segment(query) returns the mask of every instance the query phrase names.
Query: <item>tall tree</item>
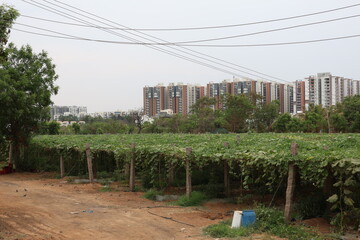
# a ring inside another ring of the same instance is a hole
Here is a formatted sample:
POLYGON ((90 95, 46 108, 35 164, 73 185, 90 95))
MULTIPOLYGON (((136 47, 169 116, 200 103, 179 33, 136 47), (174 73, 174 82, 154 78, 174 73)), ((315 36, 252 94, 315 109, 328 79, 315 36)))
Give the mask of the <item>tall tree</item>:
POLYGON ((351 131, 356 132, 360 132, 360 95, 356 95, 354 96, 346 97, 343 102, 344 117, 345 117, 348 122, 350 126, 351 131))
POLYGON ((248 123, 247 120, 250 119, 252 113, 254 108, 254 106, 251 101, 247 96, 243 95, 227 95, 225 99, 225 109, 224 111, 225 115, 225 119, 227 122, 227 127, 229 131, 234 132, 246 131, 248 127, 248 123))
POLYGON ((19 15, 18 11, 13 8, 8 6, 4 4, 5 5, 0 5, 0 63, 1 63, 6 60, 6 55, 5 50, 11 30, 9 29, 12 27, 13 23, 15 20, 19 15))
POLYGON ((193 105, 191 107, 191 111, 193 114, 191 117, 191 119, 195 124, 198 131, 202 133, 209 132, 213 131, 215 128, 215 114, 213 108, 214 103, 215 105, 215 99, 213 98, 206 97, 202 97, 193 105))
POLYGON ((315 105, 312 104, 309 106, 309 110, 305 112, 305 116, 304 127, 305 131, 310 132, 319 132, 325 130, 325 132, 328 128, 328 125, 326 117, 326 113, 322 105, 315 105))
POLYGON ((145 117, 144 113, 142 109, 138 109, 130 112, 131 119, 133 124, 135 124, 138 129, 138 134, 140 134, 143 128, 145 121, 145 117))
POLYGON ((261 132, 270 131, 275 120, 279 115, 279 111, 280 107, 279 101, 275 100, 268 104, 269 103, 261 103, 257 104, 257 105, 254 112, 254 116, 253 120, 254 126, 257 132, 261 132))
POLYGON ((0 7, 0 22, 6 24, 5 28, 1 27, 1 49, 3 50, 0 65, 0 102, 1 106, 0 111, 0 135, 2 135, 13 144, 14 155, 15 161, 19 153, 20 145, 25 144, 33 131, 36 130, 39 121, 47 121, 50 117, 48 108, 51 103, 51 95, 57 93, 58 87, 53 84, 57 78, 55 71, 55 66, 45 51, 38 54, 34 53, 31 47, 27 45, 20 48, 15 47, 12 43, 6 45, 9 32, 9 28, 17 15, 17 11, 4 5, 0 7))
POLYGON ((287 127, 289 123, 290 123, 292 118, 290 114, 288 113, 283 113, 285 114, 281 114, 276 120, 273 126, 273 129, 277 132, 286 132, 288 131, 288 127, 287 127))

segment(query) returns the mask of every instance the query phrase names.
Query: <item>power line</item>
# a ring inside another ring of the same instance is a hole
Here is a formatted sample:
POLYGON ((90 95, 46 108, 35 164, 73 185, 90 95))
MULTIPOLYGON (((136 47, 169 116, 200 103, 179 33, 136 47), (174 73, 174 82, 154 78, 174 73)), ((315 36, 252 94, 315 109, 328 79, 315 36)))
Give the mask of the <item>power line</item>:
MULTIPOLYGON (((189 57, 160 48, 156 46, 152 46, 146 45, 145 46, 153 49, 167 54, 173 56, 192 62, 197 64, 211 68, 218 71, 237 76, 242 76, 237 73, 232 72, 228 70, 205 63, 198 60, 195 60, 189 57)), ((42 7, 44 6, 39 6, 36 1, 33 0, 31 1, 36 3, 31 3, 25 0, 21 0, 23 1, 34 6, 38 7, 47 11, 49 11, 62 16, 66 18, 69 18, 75 21, 79 22, 79 21, 86 24, 90 24, 92 26, 96 26, 96 25, 76 17, 70 15, 61 11, 55 9, 48 6, 42 7)), ((101 30, 121 37, 136 43, 138 44, 142 44, 141 42, 136 39, 123 35, 119 33, 108 30, 102 29, 101 30)))
MULTIPOLYGON (((333 9, 316 12, 312 13, 293 16, 282 18, 260 21, 245 23, 234 24, 226 25, 210 26, 196 27, 174 28, 141 28, 131 29, 134 31, 174 31, 197 30, 211 29, 224 28, 229 28, 245 26, 261 24, 275 22, 288 20, 306 17, 323 14, 337 11, 355 7, 360 6, 360 4, 355 4, 347 6, 346 6, 333 9)), ((91 26, 79 24, 58 21, 41 18, 30 16, 25 15, 21 15, 21 16, 34 19, 51 22, 70 25, 86 27, 91 27, 91 26)), ((127 28, 123 28, 109 27, 111 28, 104 27, 100 27, 103 28, 115 30, 128 30, 127 28)))
MULTIPOLYGON (((343 20, 360 17, 360 14, 356 15, 355 15, 338 18, 321 21, 303 24, 280 28, 267 30, 244 34, 236 35, 229 36, 216 38, 206 39, 188 41, 176 42, 172 42, 161 44, 161 45, 181 45, 185 46, 185 44, 205 42, 222 40, 236 38, 244 37, 274 32, 281 31, 298 28, 303 27, 316 25, 321 24, 338 21, 343 20)), ((90 26, 85 25, 75 24, 77 25, 89 27, 90 26)), ((139 31, 137 30, 131 29, 131 30, 135 31, 139 31)), ((106 29, 111 29, 109 28, 103 28, 106 29)), ((98 28, 102 28, 104 27, 100 27, 98 28)), ((156 45, 160 45, 160 44, 156 44, 156 45)))
MULTIPOLYGON (((252 73, 246 72, 237 68, 232 67, 225 64, 213 61, 187 52, 176 48, 177 47, 166 46, 169 48, 203 60, 235 70, 249 75, 258 77, 270 81, 274 81, 258 75, 252 73)), ((206 56, 226 63, 246 69, 245 67, 236 64, 230 63, 220 59, 212 57, 208 55, 200 53, 190 49, 184 47, 180 47, 182 48, 200 55, 206 56)), ((82 16, 104 24, 103 22, 95 19, 73 11, 55 4, 53 3, 49 3, 56 6, 62 9, 66 9, 68 11, 82 16)), ((113 24, 120 25, 118 26, 125 27, 125 26, 119 24, 103 18, 74 7, 67 5, 85 13, 107 21, 113 24)), ((124 38, 129 37, 122 35, 120 35, 117 33, 109 30, 101 29, 99 30, 105 31, 112 34, 120 36, 124 38)), ((288 81, 277 78, 249 69, 249 70, 260 74, 266 76, 277 79, 281 81, 288 82, 288 81)), ((140 36, 134 33, 129 33, 142 39, 150 40, 154 43, 157 43, 148 38, 140 36)), ((149 46, 138 40, 133 38, 129 40, 133 42, 144 45, 149 46)), ((140 34, 148 36, 152 38, 158 39, 167 43, 169 43, 162 39, 157 38, 147 34, 139 32, 140 34)), ((60 10, 50 11, 68 18, 72 15, 65 14, 69 16, 64 16, 63 14, 59 14, 60 10)), ((162 52, 167 51, 165 52, 169 54, 173 52, 167 50, 161 49, 162 52)), ((31 4, 49 11, 49 9, 47 9, 32 3, 28 3, 31 4)), ((88 22, 84 22, 87 24, 98 27, 98 26, 88 22)), ((79 22, 79 18, 75 17, 75 21, 79 22)), ((244 77, 240 75, 232 73, 232 75, 244 77)), ((105 23, 108 27, 109 26, 113 27, 114 26, 109 24, 105 23)), ((62 4, 68 5, 60 2, 61 1, 56 1, 62 4)), ((200 60, 194 60, 198 63, 200 60)), ((55 9, 48 6, 45 7, 55 9)), ((74 16, 70 19, 74 20, 74 16)), ((123 30, 128 33, 128 30, 123 30)), ((44 0, 44 2, 50 2, 44 0)), ((192 57, 186 57, 189 59, 192 57)), ((230 72, 227 69, 226 72, 230 72)), ((80 19, 80 21, 85 21, 80 19)), ((158 48, 154 50, 159 50, 158 48)), ((178 55, 180 54, 176 53, 178 57, 178 55)), ((31 1, 34 2, 36 1, 31 1)), ((132 28, 127 28, 130 29, 132 28)), ((184 55, 179 55, 182 56, 184 55)))
MULTIPOLYGON (((14 30, 31 34, 45 36, 49 37, 66 39, 75 40, 91 41, 93 42, 108 43, 126 45, 162 45, 162 43, 143 43, 115 41, 96 39, 86 38, 62 33, 54 31, 36 27, 27 25, 28 27, 39 29, 39 30, 52 32, 60 35, 64 35, 65 37, 47 34, 38 33, 19 29, 11 28, 14 30)), ((342 36, 339 37, 320 39, 302 41, 292 42, 267 43, 257 44, 230 45, 186 45, 184 46, 205 47, 258 47, 275 46, 288 45, 303 44, 320 42, 337 40, 355 38, 360 37, 360 34, 356 35, 342 36)), ((24 24, 15 23, 15 24, 27 26, 24 24)))
MULTIPOLYGON (((183 46, 176 46, 178 47, 185 50, 180 50, 180 49, 169 46, 168 47, 168 48, 199 58, 228 68, 257 77, 265 79, 272 82, 274 81, 264 77, 263 76, 269 77, 283 82, 290 82, 286 80, 285 80, 262 73, 240 65, 229 62, 219 58, 213 57, 209 55, 190 49, 183 46), (251 73, 238 69, 239 67, 256 73, 256 74, 251 73), (210 58, 215 60, 219 62, 217 62, 205 58, 210 58), (229 64, 238 68, 236 68, 229 66, 225 64, 229 64), (259 74, 264 76, 255 75, 259 74), (197 54, 197 55, 192 54, 194 53, 197 54), (196 56, 198 55, 202 55, 200 56, 196 56), (192 53, 187 53, 190 52, 192 53), (205 57, 200 57, 203 56, 205 57)), ((62 1, 54 0, 55 1, 90 15, 117 25, 123 27, 130 29, 132 28, 130 28, 115 22, 109 20, 90 13, 67 4, 60 2, 62 1)), ((171 43, 163 39, 144 33, 140 31, 135 31, 138 33, 147 36, 145 37, 141 37, 142 39, 149 40, 149 39, 148 37, 161 41, 165 42, 167 44, 171 43)), ((140 36, 138 35, 130 32, 130 34, 132 34, 136 36, 140 36)), ((156 42, 154 41, 150 39, 153 42, 156 42)), ((127 32, 129 31, 124 31, 127 32)))
POLYGON ((355 38, 360 37, 360 33, 356 35, 352 35, 336 37, 331 38, 319 39, 302 41, 288 42, 271 43, 257 44, 229 44, 225 45, 207 44, 194 44, 186 45, 184 46, 201 47, 216 47, 220 48, 225 47, 257 47, 276 46, 289 45, 304 44, 321 42, 338 40, 345 39, 355 38))
POLYGON ((332 19, 321 21, 303 24, 286 27, 256 32, 244 34, 222 37, 207 39, 196 40, 190 41, 174 42, 174 44, 187 44, 214 41, 230 39, 244 37, 274 32, 292 29, 303 27, 316 25, 321 24, 338 21, 348 19, 359 17, 360 17, 360 14, 356 15, 332 19))

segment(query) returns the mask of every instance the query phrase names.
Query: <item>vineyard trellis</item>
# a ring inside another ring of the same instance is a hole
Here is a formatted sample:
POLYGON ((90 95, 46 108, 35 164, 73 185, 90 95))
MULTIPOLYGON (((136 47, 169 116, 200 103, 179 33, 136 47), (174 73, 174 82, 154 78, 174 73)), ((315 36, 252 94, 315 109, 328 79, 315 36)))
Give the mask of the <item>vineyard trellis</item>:
POLYGON ((120 171, 129 175, 131 163, 139 178, 145 179, 149 187, 162 187, 174 184, 174 181, 181 182, 187 189, 187 193, 191 192, 191 180, 193 185, 215 182, 223 182, 223 194, 229 196, 230 186, 244 190, 260 188, 270 192, 276 192, 280 185, 287 185, 283 180, 288 174, 289 164, 294 164, 298 178, 301 184, 321 189, 333 200, 334 205, 339 204, 348 207, 358 206, 359 202, 352 201, 352 196, 360 181, 360 134, 278 134, 270 133, 264 134, 246 133, 241 135, 227 134, 165 134, 121 135, 79 135, 57 136, 36 136, 31 141, 22 160, 18 163, 18 167, 36 170, 54 170, 59 171, 59 161, 60 155, 64 160, 64 167, 69 174, 79 175, 87 173, 86 154, 86 143, 91 146, 94 173, 101 171, 113 172, 120 171), (292 154, 290 150, 293 142, 298 144, 298 154, 292 154))

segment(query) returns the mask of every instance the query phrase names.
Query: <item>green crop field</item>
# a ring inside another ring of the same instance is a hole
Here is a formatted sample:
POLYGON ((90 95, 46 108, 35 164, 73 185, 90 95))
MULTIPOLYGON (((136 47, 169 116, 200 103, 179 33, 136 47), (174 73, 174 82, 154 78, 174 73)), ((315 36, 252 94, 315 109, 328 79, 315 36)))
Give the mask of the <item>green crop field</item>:
MULTIPOLYGON (((325 181, 331 169, 342 169, 350 175, 358 176, 360 169, 360 134, 354 134, 264 134, 229 134, 224 135, 208 134, 201 134, 197 135, 185 134, 103 135, 36 136, 31 141, 24 164, 35 169, 46 168, 46 164, 58 166, 58 158, 61 154, 66 159, 69 167, 84 158, 85 145, 89 143, 95 162, 107 157, 109 162, 102 161, 108 171, 113 171, 117 168, 122 168, 125 163, 129 161, 129 156, 135 156, 137 160, 137 166, 144 169, 154 166, 163 165, 165 169, 169 164, 182 167, 186 156, 185 148, 192 148, 191 162, 194 167, 201 168, 220 165, 225 161, 230 165, 230 170, 233 175, 241 175, 245 181, 250 178, 254 181, 261 181, 267 185, 272 184, 287 174, 287 166, 290 161, 294 161, 298 167, 302 180, 320 187, 325 181), (293 142, 299 145, 298 156, 292 156, 290 149, 293 142), (47 161, 38 164, 36 156, 45 155, 52 157, 47 161), (135 149, 131 149, 132 142, 136 145, 135 149), (80 156, 74 157, 77 153, 80 156), (228 146, 223 145, 227 142, 228 146)), ((98 169, 102 170, 99 162, 98 169)))
POLYGON ((234 196, 241 194, 244 189, 247 193, 268 194, 284 196, 287 183, 289 164, 294 163, 296 167, 296 194, 315 209, 324 206, 324 201, 317 206, 312 203, 317 196, 321 195, 331 203, 333 211, 341 213, 341 226, 347 210, 351 216, 352 209, 359 209, 360 199, 359 189, 360 185, 360 134, 282 134, 268 133, 264 134, 250 133, 242 134, 153 134, 109 135, 69 135, 37 136, 32 138, 30 144, 24 150, 21 158, 18 162, 18 168, 35 171, 59 171, 59 161, 60 157, 64 160, 66 175, 86 176, 87 172, 87 163, 85 151, 85 145, 90 144, 93 167, 93 171, 102 175, 109 173, 114 175, 120 175, 119 179, 127 181, 129 176, 129 161, 134 160, 137 179, 141 182, 144 188, 154 188, 163 189, 171 185, 184 189, 186 180, 185 171, 185 160, 189 160, 191 165, 192 181, 192 186, 201 186, 213 196, 223 196, 230 192, 234 196), (292 155, 291 149, 292 143, 298 143, 298 155, 292 155), (187 154, 186 148, 192 148, 191 154, 187 154))

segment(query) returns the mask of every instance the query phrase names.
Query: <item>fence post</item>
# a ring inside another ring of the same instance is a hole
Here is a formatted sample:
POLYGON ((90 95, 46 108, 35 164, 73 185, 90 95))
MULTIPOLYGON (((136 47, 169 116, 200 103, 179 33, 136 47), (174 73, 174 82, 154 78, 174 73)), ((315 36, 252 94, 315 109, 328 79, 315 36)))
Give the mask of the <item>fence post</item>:
POLYGON ((192 189, 191 178, 190 159, 190 157, 192 153, 192 148, 186 148, 186 161, 185 165, 186 173, 186 196, 189 197, 191 196, 192 189))
POLYGON ((94 179, 93 173, 92 162, 91 153, 90 146, 88 143, 86 146, 86 154, 87 160, 88 170, 90 183, 93 183, 94 179))
MULTIPOLYGON (((226 197, 229 197, 230 195, 230 182, 229 169, 229 165, 227 161, 225 160, 223 160, 224 170, 224 192, 226 197)), ((229 143, 227 142, 225 142, 224 145, 225 148, 229 148, 229 143)))
MULTIPOLYGON (((294 161, 290 161, 288 167, 288 176, 286 194, 286 199, 284 215, 286 223, 291 221, 291 215, 293 207, 294 194, 295 188, 296 168, 294 161)), ((293 157, 297 155, 298 153, 298 144, 294 143, 292 143, 291 148, 291 153, 293 157)))
POLYGON ((132 155, 131 153, 130 170, 130 174, 129 185, 130 191, 134 192, 135 190, 135 143, 132 143, 131 145, 132 155))
POLYGON ((174 167, 173 163, 170 163, 170 166, 168 170, 168 186, 171 186, 169 187, 173 186, 174 180, 174 167))
POLYGON ((61 178, 64 178, 64 171, 65 173, 64 168, 64 161, 62 155, 60 155, 60 174, 61 178))

